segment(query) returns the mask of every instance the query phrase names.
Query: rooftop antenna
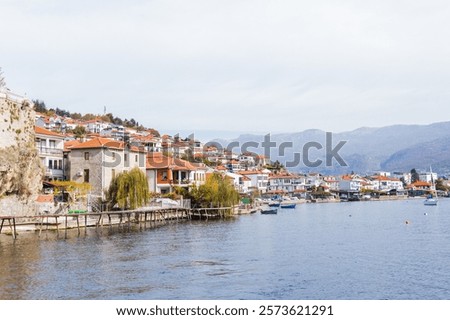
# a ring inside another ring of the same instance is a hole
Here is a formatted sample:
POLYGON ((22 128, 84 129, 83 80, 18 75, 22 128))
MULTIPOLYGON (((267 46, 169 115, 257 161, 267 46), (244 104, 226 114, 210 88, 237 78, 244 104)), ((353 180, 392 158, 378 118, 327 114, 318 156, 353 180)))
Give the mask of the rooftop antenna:
POLYGON ((0 88, 2 88, 6 86, 6 83, 3 76, 3 73, 0 66, 0 88))

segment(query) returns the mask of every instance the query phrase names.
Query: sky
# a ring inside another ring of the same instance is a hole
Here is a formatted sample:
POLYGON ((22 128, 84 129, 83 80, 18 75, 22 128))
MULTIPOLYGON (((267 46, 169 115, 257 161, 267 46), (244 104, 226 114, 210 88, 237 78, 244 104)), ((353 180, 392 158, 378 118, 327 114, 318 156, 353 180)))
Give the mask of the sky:
POLYGON ((163 132, 213 132, 224 135, 236 132, 272 133, 301 131, 313 128, 338 132, 347 131, 362 127, 378 127, 395 124, 425 124, 450 120, 450 2, 446 0, 379 0, 375 1, 331 0, 132 0, 122 1, 0 0, 0 63, 8 88, 29 98, 43 100, 48 107, 56 107, 74 112, 102 114, 104 109, 122 118, 133 118, 145 126, 155 128, 163 132))

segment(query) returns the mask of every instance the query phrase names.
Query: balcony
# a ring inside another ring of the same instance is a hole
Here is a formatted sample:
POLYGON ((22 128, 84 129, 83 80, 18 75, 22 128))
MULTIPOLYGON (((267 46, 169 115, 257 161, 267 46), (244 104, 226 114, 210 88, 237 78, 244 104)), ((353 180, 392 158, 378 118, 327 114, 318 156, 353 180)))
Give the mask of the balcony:
POLYGON ((60 156, 62 157, 63 155, 63 149, 51 148, 38 146, 38 147, 35 148, 38 150, 39 154, 47 155, 60 156))

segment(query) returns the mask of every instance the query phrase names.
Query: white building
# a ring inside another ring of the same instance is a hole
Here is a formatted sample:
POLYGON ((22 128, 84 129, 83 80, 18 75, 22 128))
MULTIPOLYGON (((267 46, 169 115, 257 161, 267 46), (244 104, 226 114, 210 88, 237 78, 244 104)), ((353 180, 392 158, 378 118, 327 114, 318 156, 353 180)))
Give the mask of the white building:
POLYGON ((388 176, 373 176, 370 182, 373 190, 382 191, 388 191, 392 190, 403 191, 404 189, 403 182, 399 179, 395 178, 391 178, 388 176))
POLYGON ((420 181, 424 181, 428 183, 436 182, 438 178, 438 177, 437 173, 420 173, 419 176, 420 181))
POLYGON ((304 190, 306 187, 306 177, 301 175, 285 174, 281 174, 277 175, 273 175, 269 177, 268 192, 277 192, 294 193, 298 190, 304 190))
POLYGON ((39 156, 45 168, 45 180, 65 180, 65 174, 64 169, 65 167, 63 151, 64 149, 64 136, 60 134, 53 132, 39 126, 35 126, 35 137, 36 147, 38 151, 39 156))
POLYGON ((245 171, 239 171, 238 173, 241 175, 245 176, 251 180, 251 188, 258 191, 262 193, 266 193, 268 189, 269 182, 269 178, 270 170, 264 169, 265 170, 245 171))
POLYGON ((362 179, 358 176, 350 176, 347 175, 339 177, 338 182, 339 180, 339 190, 342 191, 348 191, 346 192, 353 191, 357 192, 361 191, 362 187, 363 179, 362 179))

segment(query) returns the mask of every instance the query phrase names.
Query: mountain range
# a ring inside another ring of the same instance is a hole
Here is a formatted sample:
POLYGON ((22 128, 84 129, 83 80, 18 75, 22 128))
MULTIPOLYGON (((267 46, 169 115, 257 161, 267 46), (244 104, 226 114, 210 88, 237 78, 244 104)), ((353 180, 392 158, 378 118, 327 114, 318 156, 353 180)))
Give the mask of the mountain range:
POLYGON ((334 159, 331 166, 326 166, 326 132, 321 130, 313 129, 292 133, 274 134, 270 136, 270 141, 277 144, 270 149, 263 149, 264 135, 251 135, 245 134, 230 140, 217 139, 214 141, 224 147, 238 143, 240 148, 234 146, 233 151, 241 154, 245 143, 253 142, 253 146, 247 151, 267 154, 273 162, 277 160, 286 165, 290 171, 309 172, 320 172, 326 174, 338 174, 354 172, 363 173, 371 173, 375 171, 395 171, 406 172, 414 168, 419 171, 429 171, 431 166, 433 171, 445 174, 450 172, 450 121, 435 123, 428 125, 398 125, 376 128, 363 127, 352 131, 331 134, 332 141, 329 145, 328 151, 336 147, 335 154, 340 156, 346 165, 343 165, 334 159), (313 163, 319 160, 323 162, 320 166, 314 167, 305 165, 308 161, 313 163), (295 153, 300 154, 301 163, 292 163, 295 158, 295 153), (308 148, 309 145, 309 154, 305 155, 308 148), (286 147, 282 150, 283 142, 286 147), (252 147, 257 143, 259 147, 252 147))

